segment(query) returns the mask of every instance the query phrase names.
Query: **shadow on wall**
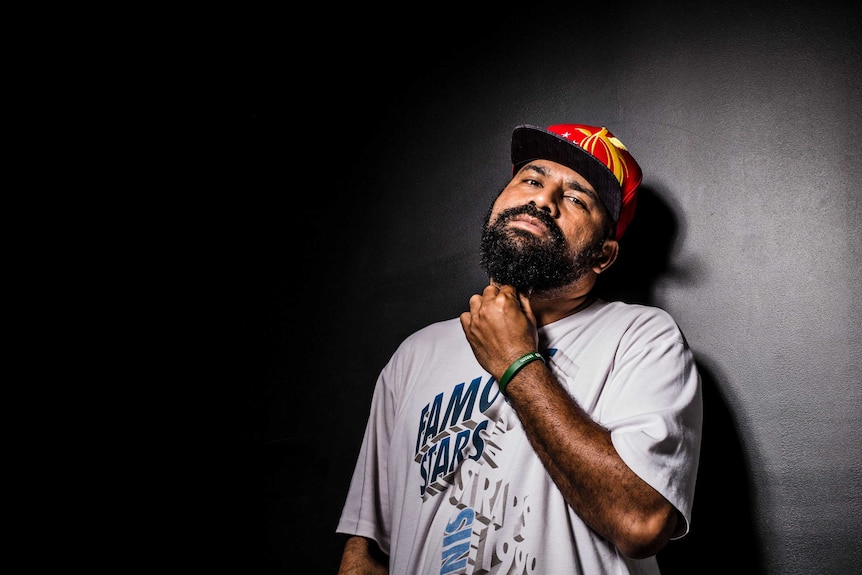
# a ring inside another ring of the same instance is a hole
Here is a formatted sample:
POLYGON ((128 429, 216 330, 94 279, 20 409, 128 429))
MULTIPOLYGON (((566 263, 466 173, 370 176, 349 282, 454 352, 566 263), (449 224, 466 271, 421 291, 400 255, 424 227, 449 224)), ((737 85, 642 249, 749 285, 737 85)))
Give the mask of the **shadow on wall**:
POLYGON ((766 573, 751 511, 750 473, 741 446, 734 419, 720 390, 720 382, 716 382, 711 371, 698 359, 698 366, 702 378, 704 405, 704 424, 701 454, 689 535, 671 542, 657 555, 662 575, 685 575, 700 571, 705 562, 716 572, 736 572, 747 575, 761 575, 766 573))
MULTIPOLYGON (((762 550, 757 538, 751 504, 750 471, 743 452, 735 420, 721 391, 721 383, 706 363, 706 355, 694 350, 702 380, 704 407, 704 424, 700 464, 698 472, 690 533, 681 539, 673 541, 657 556, 663 575, 679 575, 697 572, 706 560, 714 571, 732 570, 748 575, 760 575, 765 572, 762 560, 762 550)), ((602 298, 656 306, 653 290, 659 277, 685 278, 688 269, 673 269, 670 262, 678 231, 677 218, 668 205, 651 189, 642 186, 639 195, 637 214, 622 240, 619 259, 600 279, 597 289, 602 298)))

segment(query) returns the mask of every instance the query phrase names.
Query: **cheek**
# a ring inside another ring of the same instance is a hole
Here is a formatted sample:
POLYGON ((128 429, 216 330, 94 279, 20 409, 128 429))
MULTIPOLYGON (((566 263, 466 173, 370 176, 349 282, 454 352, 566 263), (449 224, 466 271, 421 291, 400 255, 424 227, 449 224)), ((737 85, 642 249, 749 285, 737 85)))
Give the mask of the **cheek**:
POLYGON ((503 199, 498 198, 494 203, 491 208, 489 215, 489 223, 492 224, 494 223, 502 212, 516 205, 510 201, 503 199))
POLYGON ((591 243, 592 235, 588 229, 583 225, 568 224, 570 225, 559 225, 564 236, 568 250, 573 254, 579 253, 583 248, 591 243))
POLYGON ((563 218, 558 223, 566 236, 569 238, 572 243, 590 243, 601 234, 602 224, 602 217, 577 211, 571 218, 563 218))
POLYGON ((557 220, 557 224, 565 237, 569 244, 575 244, 579 242, 585 234, 585 230, 584 227, 576 222, 557 220))

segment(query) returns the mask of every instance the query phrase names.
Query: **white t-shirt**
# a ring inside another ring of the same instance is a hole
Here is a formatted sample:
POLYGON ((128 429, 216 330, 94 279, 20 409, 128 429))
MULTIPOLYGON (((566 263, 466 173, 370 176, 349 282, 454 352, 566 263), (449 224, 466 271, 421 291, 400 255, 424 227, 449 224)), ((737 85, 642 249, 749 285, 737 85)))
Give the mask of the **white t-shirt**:
MULTIPOLYGON (((369 420, 337 531, 373 538, 389 556, 392 575, 494 574, 658 574, 656 558, 637 560, 627 558, 590 528, 568 506, 529 443, 518 418, 492 378, 476 361, 457 317, 424 327, 404 340, 380 374, 374 392, 369 420)), ((539 329, 539 348, 552 372, 587 413, 611 432, 613 444, 628 466, 676 507, 686 520, 674 537, 682 537, 689 529, 701 438, 702 404, 700 380, 691 351, 673 318, 659 308, 598 300, 579 312, 539 329)))

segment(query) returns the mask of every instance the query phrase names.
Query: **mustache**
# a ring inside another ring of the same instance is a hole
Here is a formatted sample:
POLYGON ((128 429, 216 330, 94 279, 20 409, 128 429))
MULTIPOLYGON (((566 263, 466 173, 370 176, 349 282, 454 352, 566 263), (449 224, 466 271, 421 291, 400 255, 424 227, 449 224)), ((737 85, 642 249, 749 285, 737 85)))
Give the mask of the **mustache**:
POLYGON ((507 222, 516 216, 524 214, 535 218, 541 221, 549 231, 552 237, 563 237, 562 231, 551 216, 546 211, 538 209, 533 203, 528 203, 520 206, 516 206, 502 211, 497 218, 495 225, 500 225, 507 222))

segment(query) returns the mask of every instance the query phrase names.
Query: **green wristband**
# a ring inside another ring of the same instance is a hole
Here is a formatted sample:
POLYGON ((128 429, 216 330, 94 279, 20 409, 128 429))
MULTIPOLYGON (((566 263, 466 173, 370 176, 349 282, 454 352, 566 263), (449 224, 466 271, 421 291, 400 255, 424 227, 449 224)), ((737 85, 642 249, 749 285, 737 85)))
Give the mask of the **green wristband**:
POLYGON ((509 366, 500 379, 498 383, 499 388, 502 394, 506 396, 505 389, 510 381, 518 372, 522 367, 531 362, 537 360, 545 361, 542 355, 537 352, 531 352, 519 358, 509 366))

